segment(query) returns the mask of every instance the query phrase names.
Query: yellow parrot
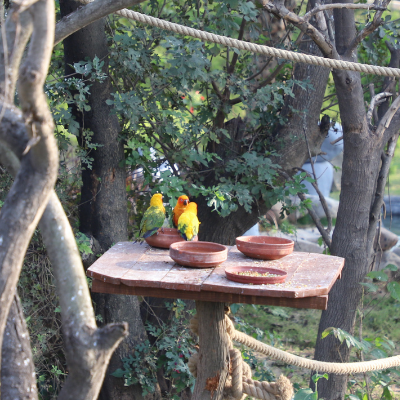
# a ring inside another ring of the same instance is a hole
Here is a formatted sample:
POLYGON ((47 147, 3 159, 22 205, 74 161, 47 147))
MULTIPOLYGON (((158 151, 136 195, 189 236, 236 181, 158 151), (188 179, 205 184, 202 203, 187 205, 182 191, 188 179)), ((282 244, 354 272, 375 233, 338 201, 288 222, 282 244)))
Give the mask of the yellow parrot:
POLYGON ((194 202, 190 202, 187 206, 185 210, 179 218, 177 228, 181 236, 187 241, 192 241, 198 235, 199 227, 200 223, 197 216, 197 204, 194 202))
POLYGON ((162 226, 164 222, 165 218, 165 208, 162 201, 163 197, 161 193, 157 193, 152 196, 150 202, 150 206, 145 212, 141 221, 140 226, 140 237, 146 238, 158 232, 158 231, 162 226))

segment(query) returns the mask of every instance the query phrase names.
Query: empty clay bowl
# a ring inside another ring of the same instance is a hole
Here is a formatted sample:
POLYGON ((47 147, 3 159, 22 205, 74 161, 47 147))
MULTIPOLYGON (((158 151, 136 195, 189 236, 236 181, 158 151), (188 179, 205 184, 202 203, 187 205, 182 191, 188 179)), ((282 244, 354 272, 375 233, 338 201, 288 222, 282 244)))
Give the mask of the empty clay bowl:
POLYGON ((271 284, 280 283, 284 282, 287 276, 287 272, 282 270, 271 268, 262 267, 246 266, 240 266, 236 267, 229 267, 225 269, 226 278, 230 280, 241 283, 252 284, 271 284), (278 276, 251 276, 251 273, 257 273, 262 274, 267 273, 272 274, 278 276), (242 272, 243 273, 249 273, 249 275, 237 275, 242 272))
MULTIPOLYGON (((183 242, 185 241, 179 233, 177 229, 173 228, 163 228, 163 231, 159 231, 158 234, 155 234, 145 239, 146 242, 153 247, 166 248, 168 249, 172 243, 179 242, 183 242)), ((197 236, 193 241, 198 241, 197 236)))
POLYGON ((226 261, 228 249, 224 246, 216 243, 199 241, 197 242, 179 242, 171 244, 169 254, 172 259, 179 265, 200 268, 208 268, 217 266, 226 261))
POLYGON ((292 240, 282 238, 265 236, 244 236, 236 238, 237 249, 247 256, 253 258, 268 260, 272 260, 279 259, 293 252, 294 244, 292 240))

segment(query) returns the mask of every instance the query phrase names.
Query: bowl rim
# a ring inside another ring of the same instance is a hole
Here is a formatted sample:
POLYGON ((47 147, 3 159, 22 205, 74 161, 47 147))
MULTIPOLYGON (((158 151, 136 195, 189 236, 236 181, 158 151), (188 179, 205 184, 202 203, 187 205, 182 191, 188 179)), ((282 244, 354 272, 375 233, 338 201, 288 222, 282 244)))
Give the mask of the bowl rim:
POLYGON ((195 241, 191 242, 187 241, 179 241, 181 242, 176 242, 171 244, 169 248, 170 250, 179 251, 183 251, 188 254, 192 254, 194 255, 210 253, 215 254, 224 253, 228 251, 228 248, 224 245, 212 242, 202 241, 195 241), (203 244, 212 245, 220 248, 218 249, 220 250, 213 251, 209 251, 202 253, 198 251, 192 251, 189 249, 181 247, 198 245, 202 246, 203 244))
POLYGON ((266 246, 274 246, 287 247, 294 246, 294 241, 290 239, 285 238, 281 238, 273 236, 255 235, 251 236, 242 236, 236 237, 236 245, 241 244, 245 245, 266 246), (259 237, 272 238, 284 241, 284 243, 263 243, 252 241, 250 239, 254 237, 259 237), (246 238, 249 240, 244 240, 244 238, 246 238))
POLYGON ((234 266, 225 268, 225 274, 228 280, 232 280, 236 282, 243 283, 272 283, 270 284, 279 283, 283 283, 286 279, 288 275, 288 272, 277 268, 258 266, 246 265, 241 266, 234 266), (250 276, 242 276, 234 273, 232 270, 239 270, 244 269, 243 271, 250 270, 255 270, 259 269, 265 271, 263 272, 268 272, 275 273, 280 276, 276 277, 250 276), (271 282, 276 281, 278 282, 271 282), (232 279, 229 278, 232 277, 232 279))

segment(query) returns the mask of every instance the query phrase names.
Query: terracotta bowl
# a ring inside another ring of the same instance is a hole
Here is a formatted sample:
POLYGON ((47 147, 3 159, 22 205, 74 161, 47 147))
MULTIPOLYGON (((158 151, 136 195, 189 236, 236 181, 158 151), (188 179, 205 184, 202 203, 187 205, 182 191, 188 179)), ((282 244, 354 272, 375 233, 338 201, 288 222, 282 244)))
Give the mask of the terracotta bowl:
POLYGON ((188 242, 179 242, 171 244, 169 254, 172 259, 179 265, 200 268, 208 268, 216 266, 226 261, 228 249, 224 246, 216 243, 199 241, 197 242, 188 242))
POLYGON ((225 269, 226 278, 230 280, 241 283, 252 284, 270 284, 281 283, 285 281, 287 276, 287 272, 279 269, 269 268, 264 267, 244 266, 240 266, 236 267, 229 267, 225 269), (273 274, 279 276, 254 276, 238 275, 239 272, 257 272, 262 274, 267 273, 273 274))
POLYGON ((265 236, 244 236, 236 238, 237 249, 247 256, 254 258, 268 260, 272 260, 279 259, 293 252, 294 244, 292 240, 282 238, 265 236))
MULTIPOLYGON (((158 234, 155 234, 145 239, 148 244, 154 247, 164 248, 168 249, 172 243, 179 242, 183 242, 185 241, 178 232, 178 230, 174 228, 163 228, 163 232, 159 230, 158 234)), ((198 240, 197 236, 194 241, 198 240)))

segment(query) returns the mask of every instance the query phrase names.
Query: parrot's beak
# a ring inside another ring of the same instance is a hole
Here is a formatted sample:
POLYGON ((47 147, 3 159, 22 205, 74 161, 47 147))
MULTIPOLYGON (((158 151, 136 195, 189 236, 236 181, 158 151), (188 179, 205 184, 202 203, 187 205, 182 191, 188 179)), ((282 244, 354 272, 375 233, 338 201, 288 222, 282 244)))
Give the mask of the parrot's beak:
POLYGON ((183 202, 186 207, 187 204, 188 206, 189 200, 184 200, 183 202))

